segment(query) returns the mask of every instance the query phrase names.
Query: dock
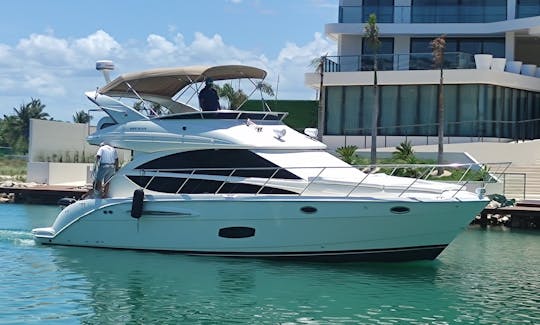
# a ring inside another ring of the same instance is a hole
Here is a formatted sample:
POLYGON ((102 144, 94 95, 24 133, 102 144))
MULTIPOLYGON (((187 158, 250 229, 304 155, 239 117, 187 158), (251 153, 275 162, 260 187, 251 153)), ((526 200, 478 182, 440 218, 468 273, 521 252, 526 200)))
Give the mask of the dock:
MULTIPOLYGON (((518 202, 513 206, 494 208, 485 208, 480 214, 478 222, 481 226, 487 226, 489 223, 493 224, 492 216, 499 216, 503 217, 504 225, 512 228, 531 229, 540 229, 540 200, 524 200, 518 202)), ((498 224, 501 219, 496 218, 498 224)))
POLYGON ((86 187, 67 186, 51 185, 37 185, 39 186, 25 187, 10 187, 0 186, 0 193, 5 198, 9 199, 9 202, 20 203, 45 204, 52 204, 56 205, 59 199, 64 198, 70 198, 79 199, 90 190, 86 187))

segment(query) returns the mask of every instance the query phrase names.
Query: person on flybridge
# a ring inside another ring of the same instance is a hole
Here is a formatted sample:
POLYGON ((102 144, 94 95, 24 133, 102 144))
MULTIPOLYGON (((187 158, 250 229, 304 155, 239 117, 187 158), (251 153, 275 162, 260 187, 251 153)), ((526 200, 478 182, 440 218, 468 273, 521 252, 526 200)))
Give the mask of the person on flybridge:
POLYGON ((118 169, 118 156, 115 148, 106 143, 102 142, 96 154, 96 162, 97 170, 95 174, 94 189, 96 197, 99 193, 101 197, 106 197, 108 192, 109 181, 118 169))
POLYGON ((213 86, 213 80, 210 78, 206 78, 205 82, 205 86, 200 92, 198 96, 199 100, 199 104, 200 108, 204 111, 216 111, 220 109, 219 101, 219 97, 216 91, 213 86))

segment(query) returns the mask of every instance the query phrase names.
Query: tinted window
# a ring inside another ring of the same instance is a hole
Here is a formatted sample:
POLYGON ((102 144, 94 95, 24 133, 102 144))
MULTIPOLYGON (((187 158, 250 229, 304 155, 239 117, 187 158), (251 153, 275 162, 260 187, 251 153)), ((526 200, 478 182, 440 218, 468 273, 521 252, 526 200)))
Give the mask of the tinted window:
POLYGON ((215 150, 212 149, 208 150, 198 150, 178 153, 158 158, 137 167, 136 169, 166 169, 177 170, 174 172, 187 173, 194 169, 207 169, 198 171, 194 174, 203 174, 231 176, 268 178, 274 176, 274 178, 296 179, 300 179, 299 177, 286 170, 281 169, 276 173, 278 166, 248 150, 238 149, 221 149, 215 150), (235 171, 233 175, 230 173, 235 169, 245 169, 235 171), (214 168, 221 170, 210 170, 214 168))
POLYGON ((152 176, 127 176, 130 180, 139 186, 153 191, 165 193, 199 194, 209 193, 232 194, 253 194, 257 193, 266 194, 298 194, 291 191, 269 187, 265 187, 259 192, 261 186, 249 184, 237 183, 225 183, 224 186, 222 181, 206 180, 193 178, 186 181, 186 178, 162 177, 154 177, 152 180, 152 176))

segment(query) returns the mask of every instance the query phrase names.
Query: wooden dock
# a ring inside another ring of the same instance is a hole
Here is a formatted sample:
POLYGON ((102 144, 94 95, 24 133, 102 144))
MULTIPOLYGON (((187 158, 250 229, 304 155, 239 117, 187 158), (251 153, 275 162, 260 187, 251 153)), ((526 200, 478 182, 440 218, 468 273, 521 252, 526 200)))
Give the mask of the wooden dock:
POLYGON ((59 199, 68 197, 71 198, 80 199, 89 189, 85 187, 63 186, 54 186, 38 185, 40 186, 26 187, 0 187, 0 193, 3 193, 7 197, 9 197, 12 202, 19 203, 51 204, 56 205, 59 199))
POLYGON ((501 216, 507 216, 508 220, 505 224, 506 226, 514 228, 531 229, 540 229, 540 200, 525 200, 517 202, 515 206, 495 208, 486 208, 481 212, 479 222, 481 226, 486 226, 490 223, 491 217, 496 215, 501 216))

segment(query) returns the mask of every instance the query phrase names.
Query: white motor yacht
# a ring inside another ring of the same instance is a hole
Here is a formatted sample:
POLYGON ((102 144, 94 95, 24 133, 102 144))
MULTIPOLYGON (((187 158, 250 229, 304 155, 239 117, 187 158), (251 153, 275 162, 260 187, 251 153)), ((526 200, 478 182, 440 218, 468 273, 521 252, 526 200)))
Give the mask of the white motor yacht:
POLYGON ((366 172, 349 165, 326 151, 326 145, 316 140, 313 132, 299 133, 282 122, 287 113, 264 111, 224 110, 205 112, 188 102, 177 100, 190 88, 198 89, 207 77, 219 82, 232 79, 261 80, 267 72, 254 67, 231 65, 230 66, 167 68, 122 75, 86 96, 108 115, 99 121, 96 131, 88 137, 88 142, 95 145, 106 142, 118 148, 132 150, 133 158, 110 179, 108 198, 83 198, 64 208, 50 227, 33 229, 35 241, 44 244, 163 251, 200 255, 330 261, 400 261, 436 258, 488 203, 480 190, 477 194, 466 190, 464 183, 455 184, 366 172), (170 114, 160 115, 153 112, 148 116, 126 103, 130 101, 166 108, 170 114))

